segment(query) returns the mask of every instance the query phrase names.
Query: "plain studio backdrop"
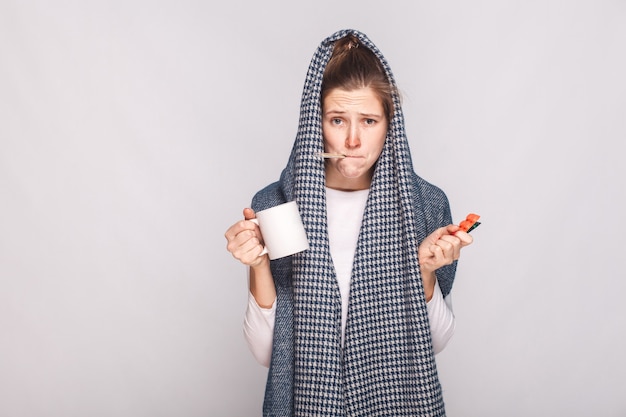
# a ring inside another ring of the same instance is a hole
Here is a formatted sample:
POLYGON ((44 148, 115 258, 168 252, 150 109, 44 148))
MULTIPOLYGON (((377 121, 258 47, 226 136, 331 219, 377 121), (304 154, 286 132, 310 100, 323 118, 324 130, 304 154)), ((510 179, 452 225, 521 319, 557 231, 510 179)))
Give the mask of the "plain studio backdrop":
POLYGON ((624 146, 626 138, 626 3, 622 1, 421 1, 215 2, 183 0, 57 1, 0 1, 0 417, 57 417, 260 416, 266 372, 249 354, 241 329, 247 296, 246 271, 225 249, 224 231, 239 218, 256 190, 277 179, 288 158, 297 128, 300 96, 310 58, 321 40, 339 29, 352 28, 365 32, 387 57, 402 91, 408 134, 417 173, 447 192, 456 223, 473 211, 483 216, 472 246, 464 249, 452 295, 458 328, 448 348, 436 357, 450 417, 529 416, 626 416, 626 318, 624 257, 626 229, 624 146))

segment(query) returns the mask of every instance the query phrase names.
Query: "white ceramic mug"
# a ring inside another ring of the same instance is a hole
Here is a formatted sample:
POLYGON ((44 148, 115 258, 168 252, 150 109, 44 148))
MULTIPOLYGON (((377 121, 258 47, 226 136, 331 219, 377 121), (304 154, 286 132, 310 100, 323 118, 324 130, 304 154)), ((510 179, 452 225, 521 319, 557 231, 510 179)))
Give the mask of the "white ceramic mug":
POLYGON ((291 201, 260 211, 256 213, 256 219, 250 219, 258 225, 261 231, 265 245, 265 247, 261 255, 267 254, 271 260, 277 259, 291 255, 309 249, 309 245, 305 230, 303 225, 296 201, 291 201))

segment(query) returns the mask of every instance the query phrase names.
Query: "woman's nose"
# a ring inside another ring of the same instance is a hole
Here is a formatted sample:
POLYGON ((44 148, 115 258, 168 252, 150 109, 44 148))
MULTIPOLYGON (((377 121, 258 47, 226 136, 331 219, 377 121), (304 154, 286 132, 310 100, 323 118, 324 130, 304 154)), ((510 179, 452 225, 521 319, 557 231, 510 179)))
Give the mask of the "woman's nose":
POLYGON ((346 147, 349 148, 356 148, 360 146, 360 136, 357 128, 353 127, 349 130, 346 140, 346 147))

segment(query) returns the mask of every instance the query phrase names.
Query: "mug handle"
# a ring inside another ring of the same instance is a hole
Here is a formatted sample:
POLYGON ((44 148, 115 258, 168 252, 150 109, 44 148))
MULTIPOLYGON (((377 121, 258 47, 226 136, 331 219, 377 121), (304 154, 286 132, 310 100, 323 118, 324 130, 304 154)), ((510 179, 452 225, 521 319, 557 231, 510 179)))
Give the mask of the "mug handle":
MULTIPOLYGON (((262 251, 258 256, 260 257, 266 254, 268 254, 268 251, 267 246, 263 246, 263 250, 262 251)), ((248 221, 250 221, 254 223, 258 226, 259 226, 259 223, 257 219, 255 218, 251 219, 248 219, 248 221)))

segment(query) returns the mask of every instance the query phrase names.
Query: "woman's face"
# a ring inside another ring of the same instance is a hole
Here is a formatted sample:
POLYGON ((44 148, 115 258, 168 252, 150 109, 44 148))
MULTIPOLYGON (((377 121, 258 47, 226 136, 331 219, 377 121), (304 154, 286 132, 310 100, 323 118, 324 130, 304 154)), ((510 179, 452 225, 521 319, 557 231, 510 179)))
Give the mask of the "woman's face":
POLYGON ((345 190, 356 190, 369 188, 374 170, 374 166, 382 151, 387 133, 388 122, 380 98, 370 87, 349 91, 337 88, 330 91, 326 96, 323 102, 322 126, 325 152, 345 154, 347 158, 326 160, 326 185, 330 188, 345 190))

